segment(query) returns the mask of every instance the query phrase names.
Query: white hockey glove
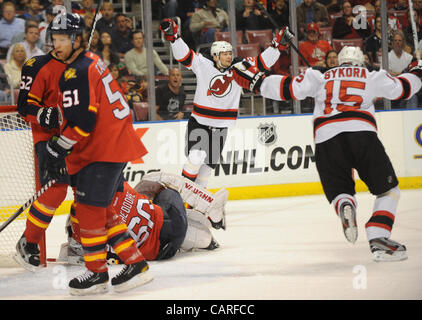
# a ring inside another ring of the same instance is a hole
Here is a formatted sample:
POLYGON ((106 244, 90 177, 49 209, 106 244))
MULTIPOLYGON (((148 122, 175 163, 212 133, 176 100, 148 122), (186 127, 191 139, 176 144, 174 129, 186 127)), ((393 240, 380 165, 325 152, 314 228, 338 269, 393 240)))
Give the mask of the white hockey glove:
POLYGON ((413 62, 409 65, 409 73, 412 73, 419 77, 422 81, 422 60, 417 60, 413 62))

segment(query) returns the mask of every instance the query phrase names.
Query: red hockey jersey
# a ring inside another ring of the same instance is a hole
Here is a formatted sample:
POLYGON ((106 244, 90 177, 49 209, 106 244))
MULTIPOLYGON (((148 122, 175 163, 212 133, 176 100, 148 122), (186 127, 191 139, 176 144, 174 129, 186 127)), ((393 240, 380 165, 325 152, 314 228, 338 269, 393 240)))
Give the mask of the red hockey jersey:
POLYGON ((113 205, 120 218, 127 224, 129 232, 144 256, 148 260, 154 260, 159 252, 160 244, 159 238, 161 229, 163 224, 163 213, 161 207, 151 203, 151 201, 144 195, 138 193, 125 182, 124 185, 124 191, 121 193, 117 193, 113 201, 113 205))
POLYGON ((59 81, 60 93, 60 106, 64 119, 61 129, 61 133, 73 147, 72 153, 66 157, 66 163, 69 174, 74 174, 87 165, 94 162, 126 162, 140 158, 147 153, 145 147, 136 134, 132 124, 132 116, 130 108, 126 100, 119 91, 118 83, 114 79, 103 61, 96 55, 91 52, 82 52, 63 72, 59 81))
POLYGON ((40 126, 36 118, 39 108, 48 107, 58 107, 59 89, 58 85, 60 76, 65 69, 67 65, 56 59, 50 54, 33 57, 26 61, 22 69, 20 88, 18 99, 18 111, 25 120, 31 123, 34 144, 40 141, 45 141, 50 140, 51 136, 59 134, 59 131, 54 129, 48 130, 40 126))

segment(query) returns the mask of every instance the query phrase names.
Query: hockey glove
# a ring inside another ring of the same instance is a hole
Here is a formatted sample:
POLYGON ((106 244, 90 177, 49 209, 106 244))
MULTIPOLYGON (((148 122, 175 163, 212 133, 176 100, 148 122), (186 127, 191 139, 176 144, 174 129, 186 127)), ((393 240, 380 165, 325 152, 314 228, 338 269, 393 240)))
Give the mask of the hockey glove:
POLYGON ((419 77, 422 81, 422 60, 417 60, 413 62, 409 65, 409 73, 412 73, 419 77))
POLYGON ((272 47, 276 48, 280 51, 282 51, 286 50, 291 40, 294 36, 290 31, 288 27, 285 27, 279 31, 275 36, 272 41, 272 47))
POLYGON ((42 174, 43 178, 58 179, 62 176, 67 174, 65 159, 71 152, 71 148, 67 149, 68 148, 62 146, 63 144, 58 136, 54 136, 46 143, 46 155, 45 160, 42 165, 42 174))
POLYGON ((174 20, 170 19, 164 19, 160 25, 160 29, 163 33, 166 40, 173 42, 180 37, 177 24, 174 20))
POLYGON ((54 107, 43 107, 45 108, 40 108, 40 109, 37 114, 37 120, 40 125, 45 128, 50 129, 55 128, 59 128, 59 112, 58 108, 54 107))
POLYGON ((232 66, 233 77, 236 82, 243 88, 254 93, 258 93, 260 89, 262 82, 266 76, 266 74, 258 69, 258 67, 251 65, 248 61, 244 60, 238 63, 237 63, 232 66))

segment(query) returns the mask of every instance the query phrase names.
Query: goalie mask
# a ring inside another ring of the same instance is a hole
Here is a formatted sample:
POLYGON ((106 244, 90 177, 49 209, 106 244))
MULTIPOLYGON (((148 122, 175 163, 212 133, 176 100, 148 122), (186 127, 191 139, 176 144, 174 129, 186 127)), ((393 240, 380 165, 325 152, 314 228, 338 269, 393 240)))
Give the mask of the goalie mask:
POLYGON ((216 57, 216 63, 218 68, 228 68, 231 64, 232 59, 233 61, 233 57, 232 55, 231 60, 230 62, 227 66, 223 66, 221 63, 220 58, 220 54, 223 52, 231 52, 233 55, 233 49, 232 45, 228 42, 224 41, 214 41, 212 45, 210 51, 212 58, 216 57))
POLYGON ((339 65, 345 64, 349 64, 357 66, 364 66, 365 62, 365 59, 362 50, 358 47, 354 47, 344 46, 338 55, 338 59, 339 65))

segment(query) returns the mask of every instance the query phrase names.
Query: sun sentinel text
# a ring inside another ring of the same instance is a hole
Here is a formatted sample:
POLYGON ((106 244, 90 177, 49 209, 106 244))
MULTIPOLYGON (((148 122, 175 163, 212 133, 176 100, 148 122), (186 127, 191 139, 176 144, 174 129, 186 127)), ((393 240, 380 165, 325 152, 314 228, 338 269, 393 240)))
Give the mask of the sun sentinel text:
POLYGON ((255 315, 255 304, 237 304, 205 303, 207 304, 191 305, 173 304, 167 306, 165 311, 166 319, 213 319, 211 318, 220 319, 238 318, 240 319, 245 318, 249 318, 255 315))

